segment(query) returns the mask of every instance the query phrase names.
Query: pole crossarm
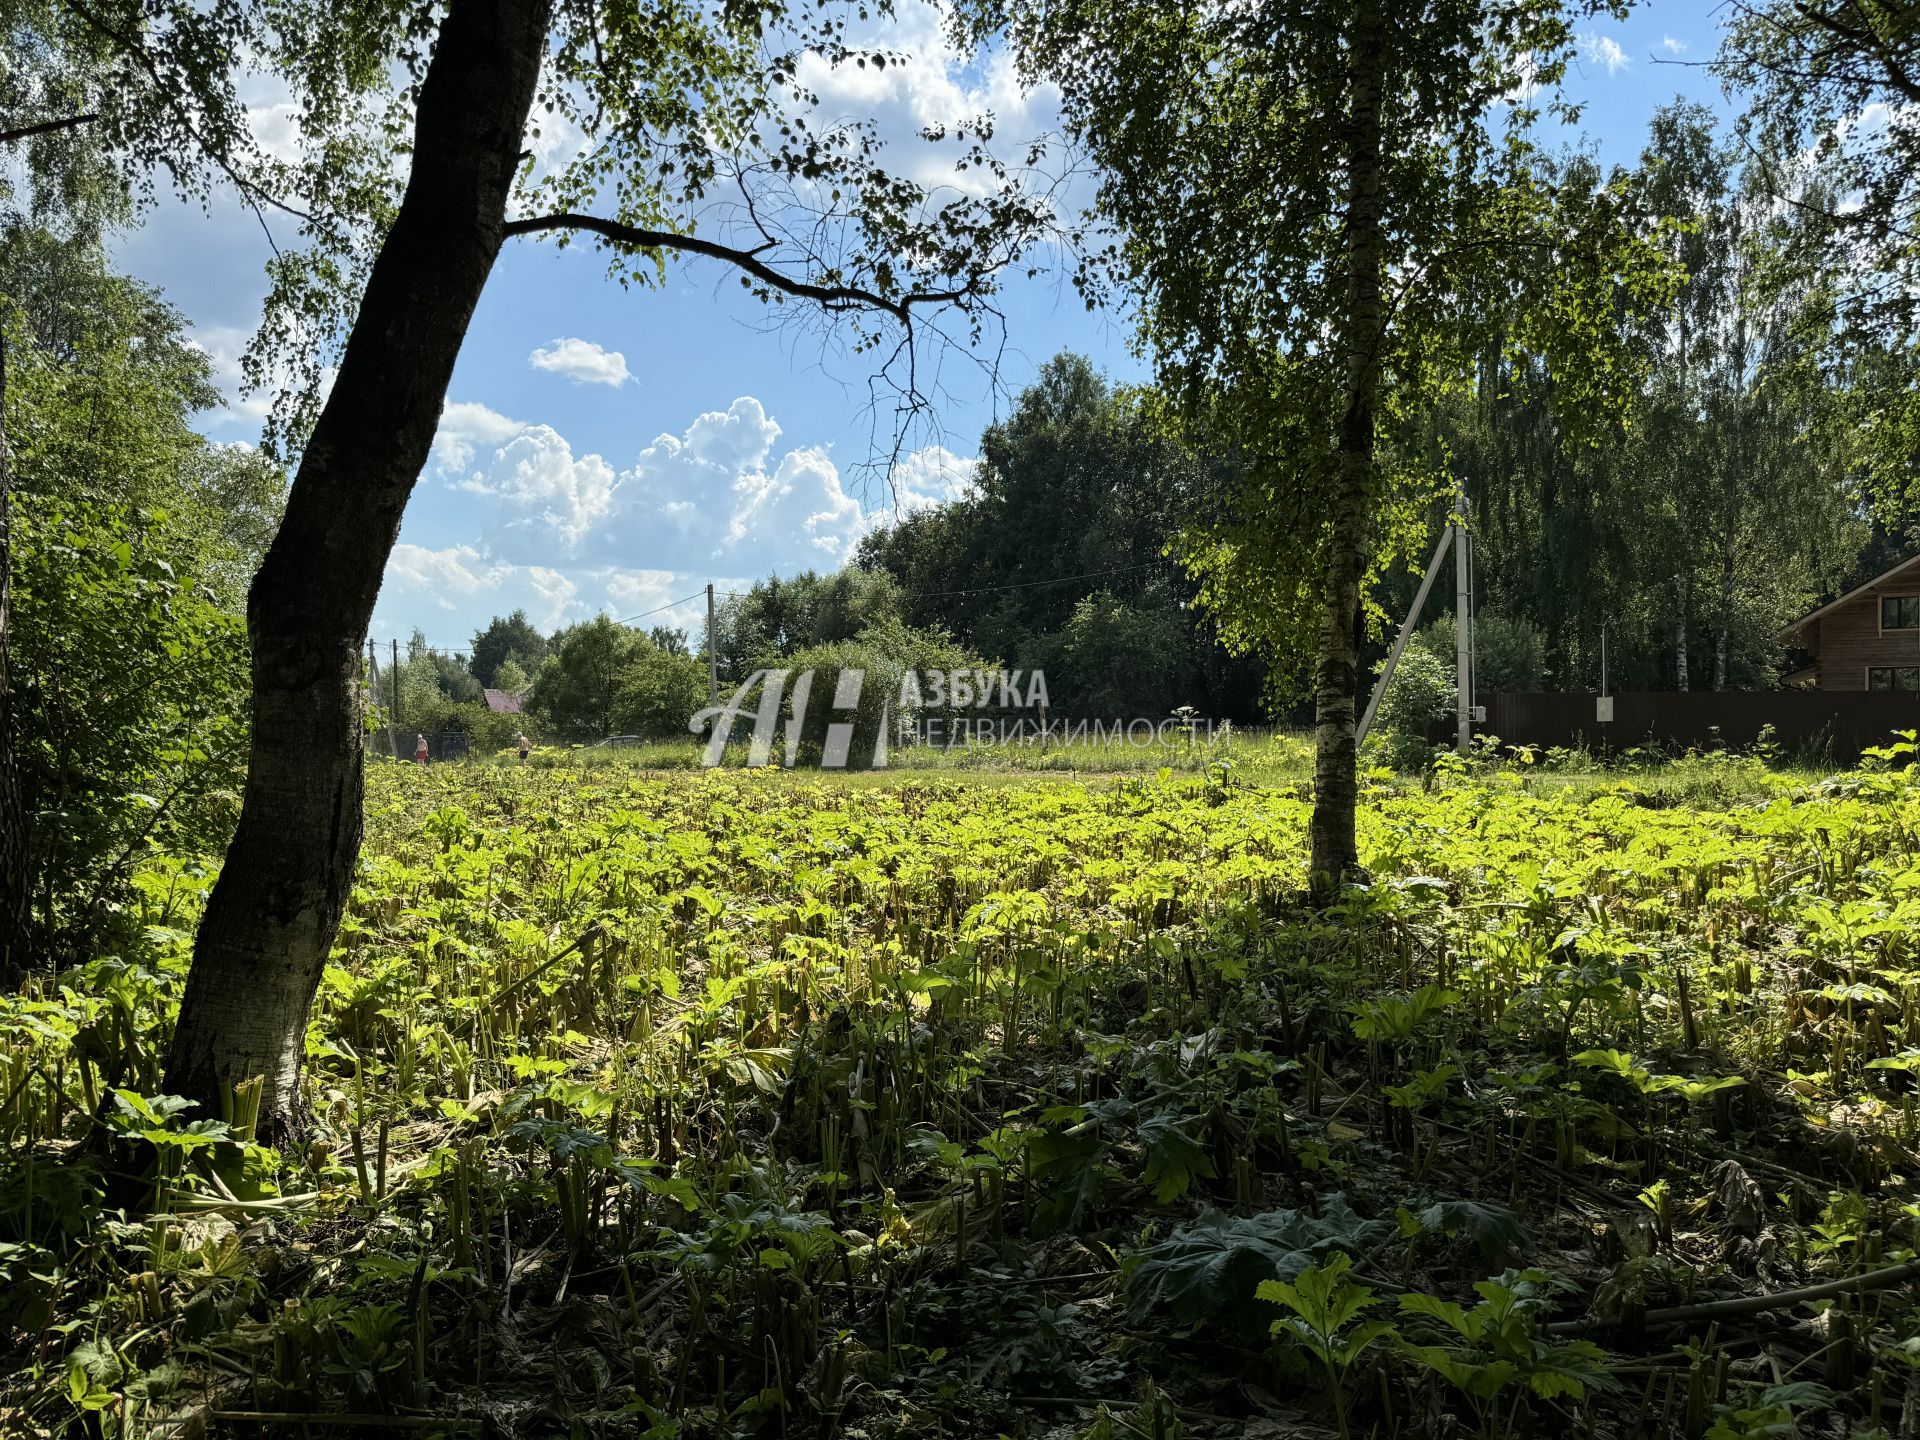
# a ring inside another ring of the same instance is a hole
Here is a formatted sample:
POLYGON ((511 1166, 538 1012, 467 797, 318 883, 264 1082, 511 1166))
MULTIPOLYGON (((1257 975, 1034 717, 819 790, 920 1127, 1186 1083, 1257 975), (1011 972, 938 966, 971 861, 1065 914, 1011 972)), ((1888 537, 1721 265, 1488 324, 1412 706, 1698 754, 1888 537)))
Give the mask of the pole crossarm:
POLYGON ((1402 625, 1374 687, 1356 732, 1356 747, 1364 742, 1373 724, 1377 711, 1406 645, 1417 624, 1424 605, 1447 555, 1454 536, 1454 527, 1450 524, 1443 531, 1405 620, 1402 625))

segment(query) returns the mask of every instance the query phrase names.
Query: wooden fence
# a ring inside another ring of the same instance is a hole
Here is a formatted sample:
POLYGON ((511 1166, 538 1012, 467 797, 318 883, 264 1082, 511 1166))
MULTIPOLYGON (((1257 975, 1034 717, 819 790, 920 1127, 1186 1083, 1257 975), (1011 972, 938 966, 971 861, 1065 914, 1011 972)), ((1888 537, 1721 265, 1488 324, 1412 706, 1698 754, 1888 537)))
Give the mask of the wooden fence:
POLYGON ((1865 747, 1889 743, 1896 731, 1920 729, 1920 693, 1827 693, 1795 690, 1624 693, 1613 696, 1613 720, 1597 720, 1597 696, 1590 693, 1497 693, 1479 696, 1487 719, 1473 728, 1505 743, 1555 747, 1583 746, 1597 752, 1614 752, 1650 744, 1672 749, 1752 746, 1768 726, 1774 743, 1786 751, 1830 755, 1836 759, 1855 759, 1865 747))

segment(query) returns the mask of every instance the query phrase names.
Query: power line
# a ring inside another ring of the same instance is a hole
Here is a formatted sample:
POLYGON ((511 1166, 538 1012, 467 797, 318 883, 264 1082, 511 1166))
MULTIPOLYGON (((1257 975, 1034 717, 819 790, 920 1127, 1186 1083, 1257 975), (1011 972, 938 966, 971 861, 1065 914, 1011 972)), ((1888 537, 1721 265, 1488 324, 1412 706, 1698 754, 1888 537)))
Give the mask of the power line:
POLYGON ((625 626, 634 622, 704 597, 706 590, 705 586, 687 597, 664 604, 653 609, 616 622, 625 626))

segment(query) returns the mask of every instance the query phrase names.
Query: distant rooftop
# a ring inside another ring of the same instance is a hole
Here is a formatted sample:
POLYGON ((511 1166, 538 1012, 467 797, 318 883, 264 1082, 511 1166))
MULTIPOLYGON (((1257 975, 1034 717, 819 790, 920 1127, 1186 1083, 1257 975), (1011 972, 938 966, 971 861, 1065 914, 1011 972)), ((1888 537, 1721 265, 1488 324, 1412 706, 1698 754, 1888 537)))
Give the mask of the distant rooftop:
POLYGON ((522 714, 523 706, 522 698, 500 689, 486 688, 483 693, 486 704, 489 710, 496 713, 511 714, 522 714))

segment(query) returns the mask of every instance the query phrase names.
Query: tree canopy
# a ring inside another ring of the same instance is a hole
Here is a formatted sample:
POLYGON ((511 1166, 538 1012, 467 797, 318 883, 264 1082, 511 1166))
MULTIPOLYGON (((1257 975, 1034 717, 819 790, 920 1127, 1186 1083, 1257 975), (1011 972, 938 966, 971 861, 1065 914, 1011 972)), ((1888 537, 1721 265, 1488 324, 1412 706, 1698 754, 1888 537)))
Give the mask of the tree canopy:
POLYGON ((1408 550, 1423 506, 1452 483, 1443 453, 1406 442, 1473 381, 1476 357, 1495 325, 1547 357, 1563 384, 1583 392, 1570 414, 1620 404, 1628 374, 1608 323, 1621 296, 1656 267, 1621 224, 1621 191, 1546 172, 1528 132, 1537 91, 1551 96, 1575 43, 1573 8, 1548 0, 1435 0, 1391 7, 1380 0, 1146 8, 1114 0, 1056 0, 1035 6, 984 8, 980 22, 1006 25, 1030 79, 1060 85, 1067 124, 1100 165, 1097 215, 1116 236, 1081 278, 1096 293, 1116 287, 1138 303, 1141 344, 1154 358, 1168 424, 1195 443, 1232 451, 1235 472, 1214 514, 1192 529, 1181 551, 1229 643, 1277 654, 1312 649, 1318 738, 1313 873, 1332 882, 1355 867, 1355 694, 1365 578, 1408 550))

